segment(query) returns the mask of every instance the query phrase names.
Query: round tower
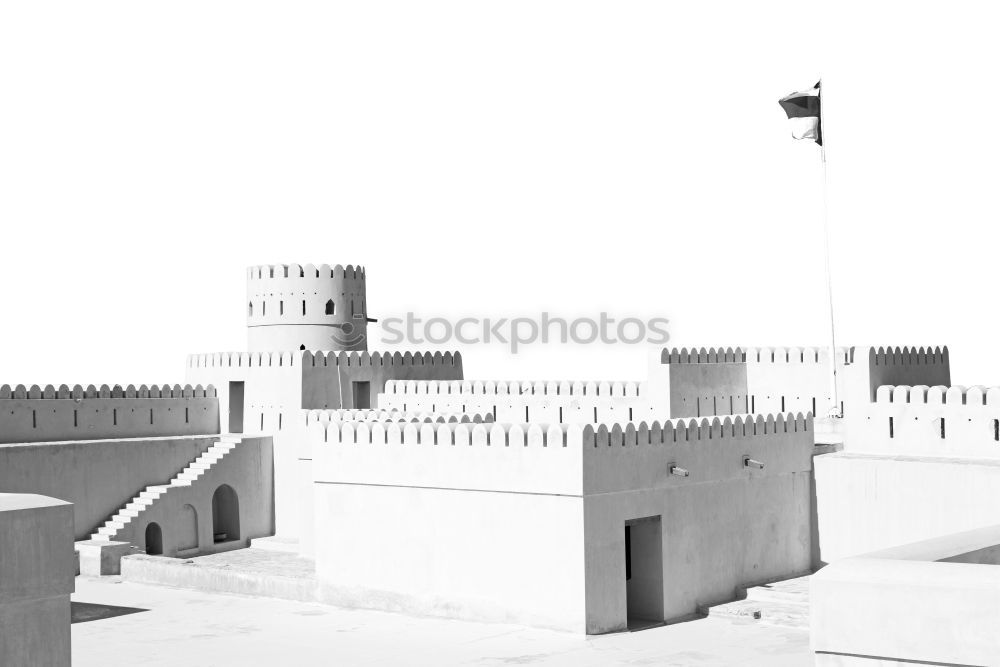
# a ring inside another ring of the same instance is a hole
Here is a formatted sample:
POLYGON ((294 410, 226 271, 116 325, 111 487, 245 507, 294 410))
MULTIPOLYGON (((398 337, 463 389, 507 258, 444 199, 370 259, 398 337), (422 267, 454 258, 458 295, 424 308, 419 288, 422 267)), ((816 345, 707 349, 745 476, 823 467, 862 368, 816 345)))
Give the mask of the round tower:
POLYGON ((247 270, 247 318, 249 351, 289 351, 294 350, 367 351, 367 314, 365 272, 364 267, 320 265, 257 265, 247 270))

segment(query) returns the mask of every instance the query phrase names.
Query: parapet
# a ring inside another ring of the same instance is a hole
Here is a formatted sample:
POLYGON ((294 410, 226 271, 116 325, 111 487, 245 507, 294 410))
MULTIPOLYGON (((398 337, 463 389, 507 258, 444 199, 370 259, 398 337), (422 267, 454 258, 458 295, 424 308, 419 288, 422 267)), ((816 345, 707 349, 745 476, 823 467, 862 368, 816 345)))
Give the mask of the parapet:
POLYGON ((866 393, 865 399, 869 401, 875 400, 877 389, 884 385, 909 385, 950 386, 950 358, 948 348, 944 347, 881 347, 857 348, 856 355, 859 361, 867 358, 867 364, 863 372, 859 368, 854 370, 853 391, 866 393))
POLYGON ((124 389, 121 385, 109 386, 105 384, 98 387, 89 384, 85 389, 82 385, 75 385, 71 388, 64 384, 57 388, 52 385, 47 385, 43 388, 38 385, 33 385, 29 388, 24 385, 18 385, 12 389, 10 385, 0 385, 0 399, 104 399, 155 398, 159 399, 182 398, 217 398, 216 388, 211 385, 204 387, 200 384, 194 385, 148 385, 143 384, 138 387, 129 383, 124 389))
POLYGON ((192 354, 187 356, 187 368, 237 368, 290 367, 298 365, 301 353, 289 351, 285 352, 229 352, 198 354, 192 354))
POLYGON ((393 353, 385 352, 381 353, 334 351, 327 352, 321 351, 306 351, 301 353, 301 362, 303 366, 312 368, 330 366, 353 367, 375 367, 392 366, 397 367, 432 366, 461 367, 462 359, 460 352, 436 352, 412 353, 408 351, 404 353, 397 352, 393 353))
POLYGON ((83 386, 54 385, 28 387, 3 385, 0 390, 0 443, 55 442, 89 440, 163 437, 215 434, 219 432, 219 403, 214 386, 171 385, 83 386))
POLYGON ((326 264, 322 264, 318 267, 311 264, 300 265, 296 264, 279 264, 277 265, 262 265, 252 266, 247 269, 247 280, 287 279, 292 278, 324 278, 333 279, 337 278, 357 280, 365 280, 365 268, 361 266, 346 265, 346 268, 338 264, 332 267, 326 264))
MULTIPOLYGON (((802 347, 776 348, 764 347, 690 348, 681 348, 663 348, 660 353, 660 364, 705 364, 728 363, 791 363, 828 363, 831 349, 822 347, 802 347)), ((854 347, 837 347, 836 356, 839 363, 852 363, 854 347)))
POLYGON ((386 383, 384 393, 398 395, 500 395, 504 396, 517 395, 550 396, 630 397, 639 398, 644 394, 644 383, 633 382, 559 381, 431 381, 391 380, 386 383))
POLYGON ((351 409, 315 409, 306 411, 306 424, 318 423, 361 422, 400 422, 423 423, 489 423, 493 421, 493 416, 489 414, 484 415, 453 412, 442 413, 437 412, 389 410, 351 409))
POLYGON ((738 415, 734 417, 669 420, 635 424, 602 424, 598 425, 556 424, 478 423, 470 426, 468 422, 440 421, 422 423, 410 422, 400 424, 395 421, 369 423, 369 420, 313 421, 314 435, 320 436, 323 443, 346 444, 374 444, 451 445, 517 447, 573 446, 583 448, 655 446, 803 432, 812 432, 813 416, 789 413, 784 415, 738 415))
POLYGON ((317 482, 332 482, 547 493, 573 495, 666 486, 810 471, 813 445, 812 416, 787 414, 682 420, 621 425, 486 423, 313 422, 307 430, 317 482), (671 464, 691 470, 688 478, 670 475, 671 464), (749 457, 765 462, 767 469, 749 469, 744 461, 749 457))
POLYGON ((877 388, 875 403, 879 405, 894 404, 966 406, 971 408, 989 406, 1000 407, 1000 387, 987 387, 979 385, 968 387, 958 385, 949 387, 941 386, 896 386, 884 385, 877 388))
POLYGON ((893 366, 897 367, 906 366, 936 366, 947 365, 951 362, 947 346, 927 347, 888 347, 868 348, 870 363, 878 367, 893 366))
POLYGON ((851 421, 844 450, 851 452, 898 455, 1000 459, 1000 387, 926 386, 884 385, 877 388, 874 401, 866 405, 851 421))

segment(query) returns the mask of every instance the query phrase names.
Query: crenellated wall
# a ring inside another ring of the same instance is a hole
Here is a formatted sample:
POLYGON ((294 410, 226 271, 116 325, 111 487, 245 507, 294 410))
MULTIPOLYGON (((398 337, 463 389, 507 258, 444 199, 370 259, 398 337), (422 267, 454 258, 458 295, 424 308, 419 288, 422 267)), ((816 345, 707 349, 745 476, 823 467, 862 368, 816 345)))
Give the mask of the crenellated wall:
POLYGON ((313 523, 312 458, 306 428, 318 424, 356 422, 471 423, 487 423, 492 421, 492 415, 420 412, 415 411, 377 410, 304 409, 285 412, 273 411, 264 413, 264 433, 273 434, 275 446, 275 501, 278 535, 285 539, 298 539, 301 553, 311 556, 313 551, 313 523))
POLYGON ((473 423, 463 422, 332 421, 312 420, 305 427, 314 462, 316 481, 480 488, 501 491, 584 494, 612 492, 725 479, 744 475, 743 455, 770 461, 770 472, 809 470, 810 450, 800 450, 791 458, 782 450, 792 441, 811 436, 812 416, 786 415, 724 417, 621 425, 473 423), (687 469, 692 473, 685 479, 664 474, 667 461, 687 469), (346 445, 376 446, 380 448, 344 449, 346 445))
MULTIPOLYGON (((309 409, 346 409, 370 407, 395 407, 378 404, 379 396, 390 381, 422 380, 427 381, 451 381, 462 380, 464 376, 461 353, 456 352, 436 353, 382 353, 310 352, 302 353, 302 407, 309 409), (356 383, 367 383, 368 406, 356 405, 356 383)), ((414 406, 408 409, 435 412, 435 408, 414 406)))
MULTIPOLYGON (((825 415, 832 404, 829 349, 816 347, 794 348, 705 348, 698 349, 670 348, 654 351, 650 360, 650 375, 651 399, 655 405, 669 404, 671 417, 744 413, 808 412, 825 415)), ((838 386, 843 394, 845 368, 851 364, 852 348, 838 348, 836 358, 839 371, 838 386)))
POLYGON ((339 604, 536 625, 593 633, 621 630, 626 623, 625 524, 655 516, 663 525, 662 619, 675 619, 694 613, 698 604, 732 597, 739 584, 802 573, 810 567, 812 418, 801 414, 772 417, 748 416, 629 425, 311 422, 305 432, 311 446, 315 499, 315 552, 322 599, 339 604), (686 469, 688 476, 671 475, 671 465, 686 469), (763 464, 762 469, 746 465, 746 457, 763 464))
POLYGON ((875 401, 863 407, 863 413, 857 416, 846 449, 852 452, 924 456, 1000 459, 1000 387, 922 386, 882 386, 877 389, 875 401))
POLYGON ((211 383, 217 388, 223 431, 231 431, 235 425, 231 419, 234 412, 241 414, 243 419, 237 419, 239 432, 265 432, 263 418, 264 413, 287 413, 302 408, 302 352, 294 351, 277 353, 259 352, 230 352, 188 355, 185 379, 189 382, 211 383), (243 402, 241 408, 234 410, 230 395, 236 386, 243 390, 243 402))
POLYGON ((877 389, 884 385, 907 385, 950 386, 950 356, 947 346, 942 347, 903 347, 855 348, 855 359, 868 372, 856 374, 857 387, 849 387, 860 394, 864 389, 868 390, 867 400, 874 400, 877 389))
POLYGON ((87 387, 62 385, 57 388, 51 385, 45 387, 17 385, 13 390, 9 385, 0 386, 0 443, 71 441, 111 438, 162 437, 219 433, 219 404, 214 386, 199 386, 142 385, 87 387))
POLYGON ((386 383, 385 390, 379 397, 379 406, 386 409, 470 412, 494 415, 499 422, 588 423, 641 421, 670 416, 664 411, 657 415, 648 403, 645 384, 630 382, 537 381, 533 382, 477 381, 428 382, 397 381, 386 383))
MULTIPOLYGON (((826 415, 833 402, 831 376, 830 349, 821 347, 773 348, 668 348, 654 351, 650 359, 649 388, 651 403, 657 407, 669 405, 671 417, 741 413, 809 412, 822 416, 826 415)), ((841 413, 849 418, 852 404, 862 405, 871 400, 877 387, 883 384, 950 384, 948 348, 898 348, 846 347, 836 349, 837 387, 841 413)))
MULTIPOLYGON (((747 362, 747 380, 750 397, 751 411, 765 413, 790 410, 795 411, 810 412, 821 417, 826 415, 832 406, 830 349, 822 347, 788 348, 747 348, 744 352, 747 362)), ((840 411, 846 411, 851 399, 845 392, 854 357, 854 348, 837 348, 835 358, 838 377, 838 394, 840 411)))
POLYGON ((365 271, 363 267, 289 264, 250 267, 247 272, 247 305, 248 348, 253 351, 283 351, 313 349, 324 350, 367 350, 367 311, 365 271))
POLYGON ((491 414, 484 415, 453 412, 440 413, 415 411, 383 410, 334 409, 314 410, 304 410, 306 425, 316 422, 355 422, 359 421, 374 422, 404 422, 427 423, 488 423, 494 421, 491 414))

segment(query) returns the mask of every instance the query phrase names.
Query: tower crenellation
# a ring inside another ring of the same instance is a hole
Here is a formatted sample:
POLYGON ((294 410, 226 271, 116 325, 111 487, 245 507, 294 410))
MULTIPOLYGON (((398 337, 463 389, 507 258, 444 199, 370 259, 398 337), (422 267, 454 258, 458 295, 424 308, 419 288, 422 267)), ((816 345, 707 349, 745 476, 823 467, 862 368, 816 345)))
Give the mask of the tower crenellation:
POLYGON ((252 351, 333 350, 366 350, 368 317, 366 295, 365 270, 362 266, 280 264, 253 266, 247 270, 247 304, 248 349, 252 351))

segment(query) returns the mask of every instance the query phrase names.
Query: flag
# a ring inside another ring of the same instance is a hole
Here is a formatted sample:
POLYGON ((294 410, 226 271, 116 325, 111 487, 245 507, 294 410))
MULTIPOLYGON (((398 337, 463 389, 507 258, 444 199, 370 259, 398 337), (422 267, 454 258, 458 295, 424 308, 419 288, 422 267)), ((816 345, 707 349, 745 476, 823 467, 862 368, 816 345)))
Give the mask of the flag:
POLYGON ((813 88, 805 91, 792 93, 780 99, 779 104, 786 113, 792 127, 792 136, 796 139, 814 139, 818 145, 822 146, 821 109, 820 87, 822 82, 818 82, 813 88))

